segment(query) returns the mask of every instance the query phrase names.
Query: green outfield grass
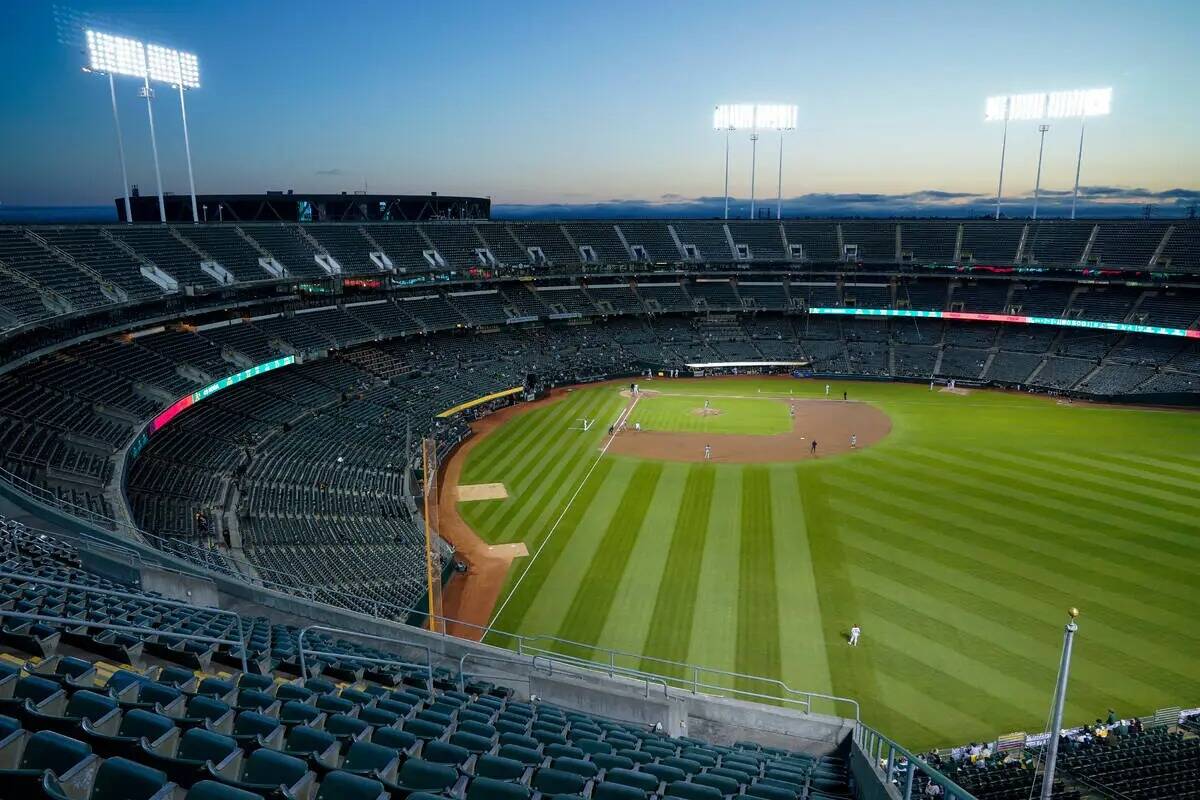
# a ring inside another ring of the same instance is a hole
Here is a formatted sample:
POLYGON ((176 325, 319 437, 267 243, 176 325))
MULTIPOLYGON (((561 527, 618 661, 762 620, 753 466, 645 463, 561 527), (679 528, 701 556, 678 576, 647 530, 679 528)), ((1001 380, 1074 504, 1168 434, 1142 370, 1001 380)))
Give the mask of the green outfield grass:
POLYGON ((709 399, 711 414, 702 414, 705 398, 693 395, 677 396, 671 395, 641 396, 629 418, 629 425, 640 423, 643 429, 658 431, 721 434, 756 435, 772 435, 790 432, 792 426, 788 406, 780 400, 764 398, 729 398, 709 399))
MULTIPOLYGON (((613 386, 591 387, 514 420, 474 449, 464 470, 464 482, 504 481, 510 498, 460 506, 465 519, 489 542, 525 541, 536 558, 517 560, 508 581, 516 590, 495 623, 498 630, 549 635, 638 654, 647 670, 684 672, 652 659, 692 662, 719 669, 776 677, 792 687, 859 698, 865 720, 914 747, 951 744, 1045 726, 1068 606, 1082 609, 1065 719, 1082 724, 1108 712, 1145 713, 1170 705, 1200 705, 1200 492, 1200 414, 1058 404, 1046 398, 987 392, 958 397, 914 385, 837 382, 834 394, 874 403, 892 417, 892 434, 873 448, 796 464, 740 465, 674 463, 597 454, 624 401, 613 386), (855 621, 864 629, 860 648, 848 648, 844 636, 855 621), (586 434, 566 430, 580 416, 600 422, 586 434)), ((823 396, 824 380, 655 381, 650 387, 710 398, 723 409, 730 395, 823 396)), ((645 407, 687 405, 697 401, 663 397, 645 407)), ((750 400, 756 409, 787 405, 750 400)))

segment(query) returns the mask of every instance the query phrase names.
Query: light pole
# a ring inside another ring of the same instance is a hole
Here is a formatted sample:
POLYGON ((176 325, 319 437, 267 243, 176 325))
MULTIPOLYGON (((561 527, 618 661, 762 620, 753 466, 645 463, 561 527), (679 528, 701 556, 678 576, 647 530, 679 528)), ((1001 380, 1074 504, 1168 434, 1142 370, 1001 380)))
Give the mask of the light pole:
POLYGON ((751 133, 750 138, 752 145, 751 189, 750 198, 750 220, 755 219, 755 187, 756 165, 756 152, 757 142, 759 137, 757 131, 751 133))
POLYGON ((89 62, 84 71, 107 75, 117 140, 122 179, 122 191, 126 223, 132 223, 132 218, 127 169, 115 90, 115 76, 145 77, 145 70, 143 45, 138 41, 90 30, 85 33, 89 62))
POLYGON ((724 219, 728 220, 729 216, 729 162, 730 132, 734 129, 731 127, 725 127, 725 158, 724 181, 724 219))
POLYGON ((126 160, 123 145, 123 138, 118 113, 115 90, 115 81, 113 76, 110 72, 107 77, 109 83, 113 114, 118 146, 122 180, 122 193, 124 205, 126 225, 132 223, 132 218, 126 160))
POLYGON ((1064 629, 1063 649, 1053 703, 1050 736, 1047 747, 1046 761, 1040 797, 1041 800, 1050 800, 1052 794, 1058 748, 1058 742, 1062 724, 1062 718, 1069 675, 1071 654, 1074 635, 1078 629, 1075 619, 1080 615, 1078 609, 1072 607, 1069 611, 1070 619, 1064 629))
POLYGON ((163 192, 157 147, 153 114, 152 109, 153 90, 150 86, 148 75, 144 75, 144 87, 138 92, 146 99, 150 134, 157 185, 158 204, 160 213, 160 222, 166 223, 164 196, 163 192))
POLYGON ((1006 148, 1007 128, 1010 117, 1011 103, 1011 98, 1005 98, 1005 106, 1003 122, 1002 149, 1000 164, 999 177, 995 208, 995 219, 999 220, 1001 209, 1001 202, 1006 148))
POLYGON ((780 129, 779 147, 778 170, 777 195, 777 220, 781 220, 782 196, 782 168, 784 131, 780 129))
POLYGON ((179 51, 150 43, 146 49, 149 79, 169 84, 178 89, 183 130, 193 220, 194 224, 199 221, 190 147, 190 143, 186 111, 185 90, 199 88, 199 79, 198 58, 193 54, 179 51))
POLYGON ((1035 191, 1032 215, 1032 219, 1036 221, 1037 217, 1040 189, 1040 180, 1045 134, 1051 127, 1047 124, 1040 124, 1038 128, 1040 136, 1039 152, 1035 183, 1035 191))
POLYGON ((1080 116, 1080 134, 1077 159, 1077 163, 1071 209, 1071 220, 1075 220, 1080 177, 1085 127, 1086 119, 1086 115, 1080 116))
MULTIPOLYGON (((1080 140, 1071 218, 1074 219, 1082 157, 1084 126, 1087 117, 1105 115, 1111 112, 1112 88, 1103 88, 998 96, 986 98, 985 121, 1003 121, 1004 127, 999 181, 996 200, 995 218, 999 218, 1000 212, 1008 121, 1074 118, 1081 118, 1080 140)), ((1039 148, 1039 176, 1041 160, 1041 148, 1039 148)), ((1040 127, 1044 141, 1044 130, 1040 127)))

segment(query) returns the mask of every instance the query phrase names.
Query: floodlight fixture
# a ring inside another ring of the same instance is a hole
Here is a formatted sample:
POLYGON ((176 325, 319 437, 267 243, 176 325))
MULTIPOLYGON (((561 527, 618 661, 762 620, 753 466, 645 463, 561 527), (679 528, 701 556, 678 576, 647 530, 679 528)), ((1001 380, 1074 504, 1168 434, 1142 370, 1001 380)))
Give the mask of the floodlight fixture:
POLYGON ((117 140, 122 181, 122 194, 127 224, 132 222, 132 216, 126 160, 115 92, 115 75, 143 77, 145 73, 143 45, 138 41, 88 29, 85 33, 88 53, 88 66, 84 67, 85 71, 106 75, 108 82, 117 140))
POLYGON ((190 141, 186 114, 185 89, 200 88, 198 58, 192 54, 150 43, 146 49, 149 79, 170 84, 178 90, 183 128, 193 220, 194 224, 198 222, 198 211, 190 148, 190 141))
POLYGON ((782 180, 782 133, 795 129, 798 113, 797 105, 791 104, 744 104, 719 104, 714 107, 713 118, 713 129, 725 132, 725 219, 729 214, 729 196, 728 181, 729 159, 729 133, 738 130, 750 130, 752 147, 751 202, 750 216, 754 218, 756 211, 756 149, 759 130, 777 130, 781 134, 779 161, 777 203, 777 216, 781 214, 782 180))
POLYGON ((146 56, 150 79, 189 89, 199 88, 200 84, 199 77, 198 58, 193 54, 179 51, 150 43, 146 48, 146 56))
POLYGON ((143 42, 88 29, 85 33, 89 59, 88 70, 113 75, 142 78, 146 75, 146 64, 143 42))

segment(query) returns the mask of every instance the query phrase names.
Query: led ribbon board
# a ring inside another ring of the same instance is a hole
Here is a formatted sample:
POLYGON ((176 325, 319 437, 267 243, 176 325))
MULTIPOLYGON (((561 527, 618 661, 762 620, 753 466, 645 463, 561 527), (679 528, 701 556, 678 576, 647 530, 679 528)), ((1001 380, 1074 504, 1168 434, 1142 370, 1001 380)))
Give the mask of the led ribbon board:
POLYGON ((808 309, 809 314, 820 315, 862 316, 920 318, 927 318, 1017 324, 1029 324, 1147 334, 1173 336, 1200 339, 1200 330, 1087 320, 1001 314, 894 309, 830 308, 817 307, 808 309))
POLYGON ((170 422, 184 410, 218 392, 251 378, 295 363, 295 356, 287 356, 272 361, 263 363, 221 379, 181 398, 151 420, 145 430, 134 442, 130 449, 130 458, 136 458, 144 447, 150 437, 170 422))

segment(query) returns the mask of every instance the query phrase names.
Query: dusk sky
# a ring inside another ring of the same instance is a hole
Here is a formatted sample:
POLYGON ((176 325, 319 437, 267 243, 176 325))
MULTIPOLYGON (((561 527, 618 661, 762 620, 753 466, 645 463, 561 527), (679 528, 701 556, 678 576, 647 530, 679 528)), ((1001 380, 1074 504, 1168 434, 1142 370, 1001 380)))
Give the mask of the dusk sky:
MULTIPOLYGON (((203 86, 187 96, 197 187, 200 192, 325 191, 439 192, 489 195, 498 204, 585 204, 611 200, 686 201, 722 194, 723 138, 711 129, 711 108, 717 102, 797 103, 800 125, 785 141, 784 195, 909 194, 929 189, 984 197, 995 192, 1002 126, 983 122, 984 98, 991 94, 1113 86, 1113 115, 1088 122, 1082 182, 1088 186, 1158 193, 1200 187, 1200 1, 1142 2, 751 2, 373 2, 113 0, 56 5, 36 0, 1 0, 0 7, 0 203, 6 205, 109 205, 121 187, 107 81, 80 71, 85 60, 64 19, 89 14, 98 28, 198 53, 203 86)), ((138 81, 118 78, 119 103, 132 181, 151 194, 154 182, 144 102, 137 98, 138 81)), ((182 194, 187 187, 177 98, 164 86, 154 106, 166 189, 182 194)), ((1071 190, 1080 123, 1058 121, 1047 135, 1043 187, 1071 190)), ((1010 126, 1005 190, 1020 195, 1032 191, 1038 140, 1035 122, 1010 126)), ((758 195, 775 198, 778 136, 770 131, 759 142, 758 195)), ((730 192, 749 194, 750 145, 745 134, 734 135, 730 192)))

